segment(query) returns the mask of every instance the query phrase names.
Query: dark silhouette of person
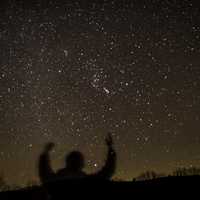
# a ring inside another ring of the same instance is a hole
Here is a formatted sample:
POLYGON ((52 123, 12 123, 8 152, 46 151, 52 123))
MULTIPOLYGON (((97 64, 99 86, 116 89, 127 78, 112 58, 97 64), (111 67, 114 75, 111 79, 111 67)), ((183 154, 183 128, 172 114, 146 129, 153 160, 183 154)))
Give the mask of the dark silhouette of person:
POLYGON ((51 166, 50 159, 50 153, 53 149, 55 145, 53 144, 55 143, 49 143, 45 146, 44 150, 40 156, 39 161, 39 175, 40 179, 43 184, 47 183, 50 181, 54 181, 62 179, 63 180, 77 180, 89 178, 93 178, 96 180, 110 180, 114 173, 116 168, 116 153, 113 147, 113 142, 112 138, 109 134, 106 139, 106 143, 108 148, 107 158, 104 167, 99 171, 93 174, 86 174, 83 170, 83 169, 85 165, 84 157, 81 152, 77 151, 74 151, 66 155, 65 163, 66 163, 64 168, 57 171, 57 173, 54 172, 51 166))

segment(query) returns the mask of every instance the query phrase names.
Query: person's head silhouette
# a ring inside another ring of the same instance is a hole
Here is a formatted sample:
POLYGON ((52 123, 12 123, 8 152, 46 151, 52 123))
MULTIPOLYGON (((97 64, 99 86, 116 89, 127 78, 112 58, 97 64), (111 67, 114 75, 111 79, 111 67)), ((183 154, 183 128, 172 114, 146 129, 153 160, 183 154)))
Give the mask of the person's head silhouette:
POLYGON ((82 171, 82 168, 83 170, 85 164, 84 161, 84 157, 82 153, 78 151, 74 151, 70 152, 69 154, 67 154, 65 159, 66 165, 67 168, 73 171, 82 171))

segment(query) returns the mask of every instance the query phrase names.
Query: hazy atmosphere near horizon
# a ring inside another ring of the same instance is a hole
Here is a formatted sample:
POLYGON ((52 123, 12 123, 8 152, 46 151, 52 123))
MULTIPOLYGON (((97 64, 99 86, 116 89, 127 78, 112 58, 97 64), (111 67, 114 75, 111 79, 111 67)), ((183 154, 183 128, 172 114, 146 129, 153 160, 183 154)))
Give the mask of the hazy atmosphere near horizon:
POLYGON ((55 148, 51 155, 53 166, 55 170, 63 166, 63 159, 66 153, 72 150, 79 150, 84 154, 86 161, 86 169, 88 173, 96 171, 104 164, 106 152, 105 138, 108 132, 112 134, 117 155, 117 169, 114 177, 125 180, 131 180, 144 171, 151 170, 168 174, 178 167, 200 167, 200 7, 198 1, 186 0, 119 0, 85 1, 77 0, 47 1, 0 0, 0 172, 8 184, 24 185, 31 181, 38 180, 37 165, 38 158, 45 144, 50 141, 56 144, 55 148))

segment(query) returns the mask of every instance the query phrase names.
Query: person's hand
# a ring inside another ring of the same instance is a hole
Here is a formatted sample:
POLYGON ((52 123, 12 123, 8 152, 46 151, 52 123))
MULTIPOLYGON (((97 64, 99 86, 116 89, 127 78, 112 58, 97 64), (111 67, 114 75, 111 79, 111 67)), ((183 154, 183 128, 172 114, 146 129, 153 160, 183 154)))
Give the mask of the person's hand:
POLYGON ((52 151, 55 146, 55 143, 51 142, 50 142, 46 144, 44 150, 46 152, 52 151))
POLYGON ((113 140, 111 135, 110 132, 106 138, 106 142, 107 146, 112 147, 113 145, 113 140))

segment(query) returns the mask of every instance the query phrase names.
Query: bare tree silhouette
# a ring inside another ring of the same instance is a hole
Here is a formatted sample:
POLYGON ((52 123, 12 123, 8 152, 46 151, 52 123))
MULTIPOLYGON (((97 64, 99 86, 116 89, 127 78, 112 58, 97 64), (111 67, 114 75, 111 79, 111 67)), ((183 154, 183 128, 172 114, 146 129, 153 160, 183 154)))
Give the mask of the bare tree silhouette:
POLYGON ((186 168, 182 167, 184 168, 178 168, 174 171, 173 172, 173 176, 189 176, 200 175, 200 169, 195 167, 186 168))
POLYGON ((150 180, 158 178, 166 176, 164 175, 166 174, 163 174, 159 173, 161 174, 154 172, 156 171, 147 171, 141 174, 137 177, 132 180, 135 181, 141 181, 150 180))

